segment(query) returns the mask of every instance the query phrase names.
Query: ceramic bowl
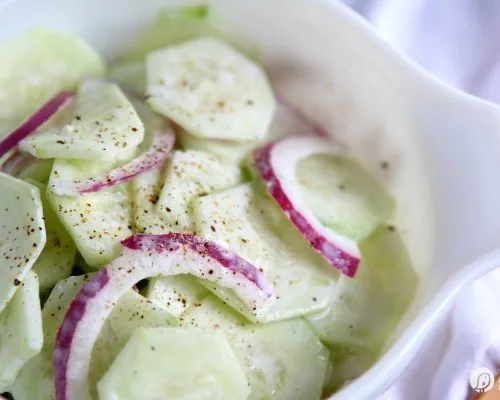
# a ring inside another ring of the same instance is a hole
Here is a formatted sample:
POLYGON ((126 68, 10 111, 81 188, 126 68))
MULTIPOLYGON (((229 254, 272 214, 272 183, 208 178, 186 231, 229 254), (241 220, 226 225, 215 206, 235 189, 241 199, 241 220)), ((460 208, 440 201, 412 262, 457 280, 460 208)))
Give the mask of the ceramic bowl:
MULTIPOLYGON (((409 310, 388 342, 384 354, 372 368, 330 398, 338 400, 372 400, 390 386, 416 355, 433 323, 443 316, 458 291, 500 264, 500 108, 464 94, 441 83, 383 42, 369 24, 335 0, 212 0, 213 6, 231 33, 258 48, 258 53, 278 93, 329 132, 332 138, 346 146, 349 152, 383 181, 397 200, 397 211, 393 222, 403 236, 421 280, 420 288, 409 310)), ((123 50, 140 29, 161 7, 183 1, 153 0, 142 1, 132 0, 4 0, 0 5, 0 42, 31 26, 40 24, 76 33, 110 59, 123 50)))

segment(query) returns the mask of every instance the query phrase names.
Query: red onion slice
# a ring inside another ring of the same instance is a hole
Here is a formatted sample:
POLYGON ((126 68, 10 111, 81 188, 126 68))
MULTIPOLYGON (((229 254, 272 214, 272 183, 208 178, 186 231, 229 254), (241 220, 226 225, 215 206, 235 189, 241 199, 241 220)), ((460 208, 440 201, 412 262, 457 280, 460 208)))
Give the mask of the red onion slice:
POLYGON ((122 242, 125 247, 122 255, 100 271, 88 282, 83 286, 70 305, 57 335, 53 361, 56 392, 56 400, 90 400, 87 381, 92 349, 104 322, 111 312, 113 307, 124 293, 142 279, 161 275, 168 276, 188 273, 217 283, 224 287, 231 288, 250 307, 262 307, 272 295, 273 289, 258 269, 236 254, 213 243, 189 234, 170 233, 162 235, 133 235, 122 242))
POLYGON ((36 161, 36 158, 32 156, 28 153, 21 152, 16 149, 14 149, 11 155, 4 161, 0 167, 0 171, 4 173, 12 176, 16 176, 26 167, 36 161))
MULTIPOLYGON (((255 165, 270 194, 295 227, 318 253, 335 268, 350 277, 354 276, 360 261, 360 253, 356 243, 349 238, 336 233, 332 230, 323 226, 312 213, 302 199, 298 184, 296 182, 296 168, 298 161, 311 155, 324 153, 335 155, 341 153, 333 147, 331 142, 317 137, 307 136, 305 137, 290 137, 267 144, 256 150, 253 155, 255 165)), ((321 177, 312 177, 312 179, 321 179, 321 177)))
POLYGON ((92 177, 87 180, 81 181, 59 181, 51 186, 51 191, 58 195, 77 196, 99 191, 127 181, 160 165, 166 160, 175 142, 175 135, 169 123, 165 121, 163 129, 155 132, 151 146, 142 154, 128 163, 100 176, 92 177))
POLYGON ((73 99, 74 93, 65 91, 61 91, 45 103, 26 120, 13 131, 0 141, 0 158, 11 149, 15 147, 20 141, 31 134, 53 116, 60 108, 64 106, 73 99))

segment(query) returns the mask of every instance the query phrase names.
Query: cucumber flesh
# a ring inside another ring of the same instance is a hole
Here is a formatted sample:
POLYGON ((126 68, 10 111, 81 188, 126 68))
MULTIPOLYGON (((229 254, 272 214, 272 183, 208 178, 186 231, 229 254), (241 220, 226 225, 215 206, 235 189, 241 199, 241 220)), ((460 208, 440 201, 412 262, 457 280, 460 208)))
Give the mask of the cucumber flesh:
POLYGON ((180 128, 178 134, 178 139, 183 149, 190 150, 199 150, 232 160, 238 163, 243 163, 251 151, 268 141, 274 140, 292 135, 300 135, 313 134, 312 126, 293 110, 288 106, 278 103, 266 136, 264 140, 245 142, 201 138, 197 137, 180 128))
POLYGON ((177 276, 153 278, 149 281, 145 295, 153 303, 165 309, 177 318, 187 309, 197 303, 209 293, 206 288, 196 281, 194 277, 186 275, 175 275, 177 276))
POLYGON ((47 130, 41 130, 35 135, 29 136, 19 143, 19 147, 38 158, 56 158, 99 161, 116 160, 124 153, 131 153, 144 139, 144 126, 133 106, 116 84, 95 80, 84 82, 79 89, 74 104, 70 105, 68 110, 62 111, 69 114, 69 119, 60 125, 47 130))
POLYGON ((17 375, 26 362, 40 352, 43 342, 43 337, 41 311, 38 289, 38 280, 36 274, 30 271, 26 275, 12 299, 0 315, 0 365, 2 366, 0 370, 0 391, 1 393, 10 391, 17 375))
POLYGON ((123 185, 118 185, 106 190, 78 197, 71 197, 55 195, 50 189, 59 180, 75 180, 84 179, 111 169, 114 164, 84 161, 56 160, 49 181, 47 194, 53 210, 72 238, 76 246, 88 265, 95 268, 106 264, 119 255, 122 247, 120 242, 132 234, 131 217, 128 188, 123 185))
MULTIPOLYGON (((164 184, 166 164, 153 169, 134 178, 131 183, 131 191, 132 213, 134 232, 139 233, 157 234, 180 231, 179 226, 176 226, 171 220, 167 220, 157 209, 157 205, 164 184)), ((145 139, 141 147, 147 149, 150 145, 152 141, 152 133, 159 129, 162 129, 164 122, 162 117, 154 113, 144 102, 132 97, 131 101, 144 124, 146 134, 145 139)))
POLYGON ((97 399, 96 390, 98 381, 102 378, 112 364, 116 357, 136 330, 140 328, 153 328, 171 326, 177 326, 178 324, 175 317, 167 311, 153 303, 135 291, 130 290, 121 298, 106 321, 92 352, 92 359, 89 376, 89 382, 91 390, 97 399))
POLYGON ((249 391, 248 385, 242 370, 229 346, 226 338, 221 332, 207 332, 199 329, 177 328, 158 328, 156 329, 137 329, 104 377, 98 384, 99 398, 103 400, 134 400, 140 398, 144 400, 170 399, 187 400, 247 400, 249 391))
POLYGON ((42 196, 42 200, 46 229, 46 243, 41 254, 33 265, 33 270, 38 274, 39 285, 41 293, 48 293, 57 282, 70 276, 72 271, 77 251, 73 241, 65 229, 52 209, 46 198, 45 192, 42 196))
POLYGON ((115 65, 111 67, 108 75, 109 79, 119 84, 126 92, 130 91, 134 94, 141 96, 143 96, 146 91, 146 74, 145 63, 141 61, 133 62, 115 65))
POLYGON ((215 296, 210 295, 188 310, 181 318, 181 326, 202 328, 214 332, 221 331, 228 337, 231 347, 244 371, 250 386, 249 400, 287 400, 320 399, 328 362, 328 352, 302 319, 293 319, 268 324, 261 326, 252 324, 224 304, 215 296))
POLYGON ((31 180, 45 184, 49 179, 53 164, 53 160, 49 159, 38 159, 21 170, 17 176, 19 179, 26 180, 31 180))
POLYGON ((400 234, 391 227, 382 225, 368 238, 360 242, 360 248, 363 260, 355 279, 340 277, 337 290, 328 308, 316 314, 308 315, 306 319, 316 333, 325 344, 332 349, 332 357, 334 361, 331 386, 338 388, 345 380, 355 378, 354 374, 363 372, 375 360, 389 334, 396 326, 415 294, 418 283, 418 277, 412 267, 411 261, 400 234))
POLYGON ((43 205, 38 187, 0 172, 0 180, 1 206, 2 217, 0 221, 0 230, 3 234, 0 238, 0 313, 13 296, 18 287, 39 256, 46 242, 46 232, 43 217, 43 205))
POLYGON ((202 151, 240 163, 244 160, 251 150, 256 147, 257 144, 253 142, 242 142, 222 140, 199 138, 190 134, 184 130, 180 129, 177 137, 180 144, 184 150, 197 150, 202 151))
POLYGON ((52 370, 52 359, 56 334, 65 314, 67 307, 82 285, 89 279, 90 275, 86 276, 74 276, 60 282, 55 286, 45 304, 42 311, 43 335, 43 346, 41 352, 25 364, 17 377, 12 390, 12 394, 16 400, 55 400, 54 385, 52 370))
POLYGON ((102 75, 105 69, 104 62, 97 53, 81 40, 65 33, 61 33, 38 27, 27 31, 10 41, 3 43, 0 47, 0 107, 2 111, 0 117, 0 138, 5 136, 43 104, 58 92, 62 90, 74 90, 83 78, 102 75))
POLYGON ((136 41, 132 44, 130 49, 121 59, 130 62, 143 60, 147 53, 205 35, 219 32, 215 27, 215 22, 209 6, 203 2, 199 4, 184 6, 169 6, 159 10, 154 19, 146 29, 138 35, 136 41))
POLYGON ((192 151, 175 151, 168 162, 165 174, 165 180, 157 206, 159 212, 163 214, 163 219, 170 223, 175 228, 185 232, 193 232, 194 228, 192 217, 191 201, 198 196, 230 187, 241 183, 242 179, 241 170, 237 164, 205 152, 190 150, 192 151))
POLYGON ((305 202, 321 223, 340 233, 358 241, 368 237, 377 227, 381 223, 389 219, 395 207, 395 203, 382 184, 353 161, 343 157, 336 157, 325 155, 316 155, 299 161, 296 172, 301 192, 305 202), (321 179, 316 178, 321 175, 321 179))
MULTIPOLYGON (((91 278, 92 274, 74 276, 59 282, 52 291, 42 311, 44 334, 44 341, 42 351, 35 357, 28 361, 21 371, 14 385, 13 394, 16 400, 53 400, 55 397, 53 380, 52 361, 56 334, 71 301, 83 285, 91 278)), ((161 308, 157 307, 134 291, 130 290, 117 303, 105 324, 93 351, 92 366, 90 377, 91 389, 95 394, 96 388, 96 383, 102 376, 126 342, 136 328, 143 326, 147 327, 168 326, 177 324, 173 316, 161 308)))
POLYGON ((158 167, 135 178, 131 183, 131 189, 132 197, 131 210, 133 221, 133 228, 135 233, 159 234, 171 232, 177 232, 181 230, 171 221, 165 219, 162 213, 157 211, 157 205, 163 185, 164 167, 158 167))
POLYGON ((216 194, 201 197, 193 202, 196 232, 199 236, 217 243, 234 251, 262 270, 274 288, 276 299, 265 309, 256 311, 247 309, 231 291, 208 282, 202 284, 252 321, 263 323, 300 316, 323 309, 328 305, 337 283, 338 273, 330 267, 305 243, 270 199, 261 195, 254 189, 252 184, 245 184, 216 194))
POLYGON ((242 141, 262 140, 266 136, 275 108, 275 100, 272 90, 265 74, 261 68, 228 45, 213 38, 202 38, 179 45, 165 48, 148 54, 146 61, 148 102, 155 111, 171 119, 195 137, 242 141))

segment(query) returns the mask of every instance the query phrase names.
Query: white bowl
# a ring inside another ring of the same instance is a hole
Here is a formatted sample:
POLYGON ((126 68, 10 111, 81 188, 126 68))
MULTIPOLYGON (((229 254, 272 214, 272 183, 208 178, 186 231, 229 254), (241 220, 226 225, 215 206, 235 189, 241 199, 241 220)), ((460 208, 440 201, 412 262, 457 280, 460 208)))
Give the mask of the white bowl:
MULTIPOLYGON (((398 209, 394 223, 403 234, 421 281, 419 293, 388 345, 385 353, 372 369, 334 395, 332 399, 373 399, 392 383, 415 356, 432 324, 442 316, 458 290, 500 264, 500 108, 458 92, 437 81, 383 43, 370 26, 349 10, 332 0, 212 0, 212 4, 234 33, 257 45, 262 52, 263 61, 279 93, 312 118, 324 126, 358 158, 384 181, 398 201, 398 209), (388 161, 391 168, 381 169, 381 161, 388 161)), ((183 1, 153 0, 26 0, 0 1, 0 42, 32 25, 42 24, 76 33, 110 58, 126 46, 142 25, 162 6, 183 1)))

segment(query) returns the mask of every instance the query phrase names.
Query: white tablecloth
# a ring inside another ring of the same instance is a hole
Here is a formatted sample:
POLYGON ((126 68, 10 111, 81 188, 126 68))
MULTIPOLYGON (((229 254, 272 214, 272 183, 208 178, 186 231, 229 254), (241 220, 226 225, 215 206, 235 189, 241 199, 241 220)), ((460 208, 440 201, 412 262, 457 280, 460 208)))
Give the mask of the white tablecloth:
MULTIPOLYGON (((500 1, 496 0, 343 0, 371 21, 385 38, 441 79, 457 87, 484 98, 500 103, 500 1)), ((469 378, 474 368, 485 367, 495 371, 500 367, 500 269, 486 276, 461 293, 447 319, 436 327, 418 357, 397 382, 380 400, 465 400, 470 393, 469 378)))

